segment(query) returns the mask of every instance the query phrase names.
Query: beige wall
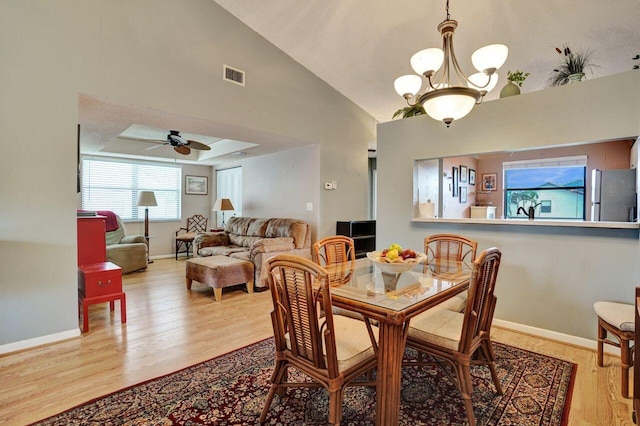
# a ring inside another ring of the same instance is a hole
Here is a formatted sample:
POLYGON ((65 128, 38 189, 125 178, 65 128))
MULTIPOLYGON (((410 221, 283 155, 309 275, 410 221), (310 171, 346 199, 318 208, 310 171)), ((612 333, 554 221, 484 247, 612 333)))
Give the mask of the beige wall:
MULTIPOLYGON (((0 127, 3 133, 0 167, 5 178, 0 180, 0 284, 3 296, 0 302, 0 352, 78 335, 76 252, 76 131, 79 93, 114 101, 224 123, 319 144, 319 178, 340 181, 340 190, 319 194, 318 234, 324 234, 334 227, 336 218, 367 217, 367 144, 376 138, 375 120, 210 0, 134 0, 130 1, 60 0, 54 2, 11 0, 0 2, 0 24, 1 80, 0 127), (247 72, 246 88, 221 81, 222 64, 232 65, 247 72)), ((313 193, 317 188, 298 188, 313 193)), ((167 246, 158 240, 157 247, 167 246)))
POLYGON ((467 117, 453 123, 450 128, 425 116, 385 123, 378 126, 378 210, 377 243, 381 248, 393 241, 407 247, 421 247, 424 236, 438 231, 464 234, 478 241, 480 250, 493 246, 499 247, 504 252, 496 292, 498 299, 496 317, 501 320, 588 339, 595 339, 595 322, 592 304, 598 300, 620 300, 633 303, 633 289, 640 282, 638 230, 573 228, 508 225, 479 225, 412 222, 412 168, 415 159, 462 156, 486 152, 507 151, 628 138, 640 135, 640 73, 631 72, 488 102, 476 107, 467 117))

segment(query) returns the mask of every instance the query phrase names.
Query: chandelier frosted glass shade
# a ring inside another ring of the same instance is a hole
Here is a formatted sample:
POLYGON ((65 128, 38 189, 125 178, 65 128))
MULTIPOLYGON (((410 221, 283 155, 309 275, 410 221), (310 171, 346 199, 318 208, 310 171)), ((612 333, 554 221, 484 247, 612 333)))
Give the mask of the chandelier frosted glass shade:
POLYGON ((503 65, 507 58, 508 54, 508 47, 502 44, 491 44, 478 49, 472 55, 472 64, 478 71, 486 73, 493 73, 503 65))
POLYGON ((416 95, 419 91, 421 87, 422 83, 421 77, 417 75, 409 74, 397 78, 394 83, 394 87, 396 91, 399 95, 404 97, 409 98, 416 95))
POLYGON ((419 75, 425 75, 425 73, 436 72, 443 64, 445 54, 440 48, 430 48, 419 51, 410 58, 410 63, 414 71, 419 75))
POLYGON ((499 76, 495 73, 489 76, 481 72, 469 76, 469 80, 468 87, 474 88, 486 93, 487 93, 494 89, 498 82, 499 76))
POLYGON ((452 121, 459 119, 465 116, 470 112, 481 97, 480 91, 471 88, 457 87, 449 87, 447 88, 430 91, 421 96, 419 102, 423 104, 424 109, 429 116, 436 120, 445 122, 449 126, 452 121))

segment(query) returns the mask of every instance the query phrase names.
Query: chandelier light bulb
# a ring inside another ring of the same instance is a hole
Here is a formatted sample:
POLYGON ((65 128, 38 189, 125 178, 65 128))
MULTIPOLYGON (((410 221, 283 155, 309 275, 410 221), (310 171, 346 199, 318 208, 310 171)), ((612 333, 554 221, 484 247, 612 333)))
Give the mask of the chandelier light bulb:
POLYGON ((420 90, 422 83, 422 78, 417 75, 410 74, 399 77, 395 80, 394 85, 396 92, 407 99, 413 97, 420 90))
POLYGON ((411 57, 410 62, 413 69, 417 74, 422 75, 429 72, 434 73, 442 66, 444 58, 444 52, 438 48, 431 48, 423 50, 416 53, 411 57))
POLYGON ((507 58, 508 54, 508 47, 502 44, 492 44, 480 48, 473 53, 471 58, 473 65, 477 70, 486 74, 492 74, 503 65, 507 58))

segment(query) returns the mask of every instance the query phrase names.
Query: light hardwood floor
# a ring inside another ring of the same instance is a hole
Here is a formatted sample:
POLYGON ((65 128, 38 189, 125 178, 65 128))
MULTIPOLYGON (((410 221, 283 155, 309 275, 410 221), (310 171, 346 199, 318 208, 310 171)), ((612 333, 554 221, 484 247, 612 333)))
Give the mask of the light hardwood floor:
MULTIPOLYGON (((118 303, 114 313, 110 313, 106 303, 92 306, 90 310, 90 332, 78 338, 11 354, 0 356, 0 424, 22 425, 39 420, 96 397, 194 364, 252 343, 272 335, 270 318, 271 302, 269 292, 249 294, 241 288, 225 289, 221 303, 215 302, 212 289, 194 282, 192 290, 186 290, 184 279, 185 260, 163 259, 150 264, 147 272, 129 274, 124 277, 124 290, 127 296, 127 324, 121 326, 118 303)), ((621 398, 619 358, 606 356, 604 368, 596 368, 595 352, 495 327, 493 340, 578 363, 576 380, 571 405, 570 426, 631 425, 631 400, 621 398)))

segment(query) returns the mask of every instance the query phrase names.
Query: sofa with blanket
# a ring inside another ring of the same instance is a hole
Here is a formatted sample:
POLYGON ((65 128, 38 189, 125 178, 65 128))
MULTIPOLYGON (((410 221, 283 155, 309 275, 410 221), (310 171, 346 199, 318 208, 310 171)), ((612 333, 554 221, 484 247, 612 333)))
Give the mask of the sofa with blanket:
POLYGON ((254 282, 257 289, 268 287, 267 274, 263 272, 263 266, 265 261, 274 255, 284 253, 311 258, 311 230, 309 225, 302 220, 283 218, 266 218, 232 217, 227 222, 223 231, 199 233, 195 238, 193 244, 194 255, 199 257, 219 255, 229 256, 238 259, 249 261, 254 264, 255 278, 254 282))

